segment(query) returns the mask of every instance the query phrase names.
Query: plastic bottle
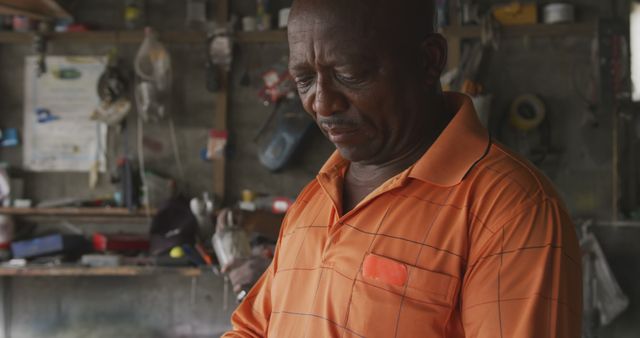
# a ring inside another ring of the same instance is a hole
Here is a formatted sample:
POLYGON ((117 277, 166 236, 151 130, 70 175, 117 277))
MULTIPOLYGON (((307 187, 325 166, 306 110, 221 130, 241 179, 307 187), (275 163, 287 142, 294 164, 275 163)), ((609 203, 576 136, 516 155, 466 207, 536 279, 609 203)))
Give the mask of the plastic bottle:
POLYGON ((271 29, 271 16, 268 12, 268 0, 257 0, 256 13, 257 23, 257 27, 259 31, 266 31, 271 29))
POLYGON ((144 0, 126 0, 125 2, 124 15, 125 27, 132 30, 137 29, 143 27, 145 16, 145 7, 144 0))
POLYGON ((172 74, 171 60, 169 52, 165 47, 158 39, 156 33, 148 26, 145 30, 145 38, 136 56, 134 64, 137 80, 135 94, 138 111, 142 116, 145 121, 152 120, 156 121, 162 119, 167 114, 169 101, 171 96, 172 74))
POLYGON ((164 45, 159 41, 157 35, 153 29, 148 26, 145 30, 145 38, 136 56, 134 65, 136 73, 142 80, 152 82, 161 91, 165 91, 169 89, 171 85, 172 77, 171 59, 168 51, 164 45))

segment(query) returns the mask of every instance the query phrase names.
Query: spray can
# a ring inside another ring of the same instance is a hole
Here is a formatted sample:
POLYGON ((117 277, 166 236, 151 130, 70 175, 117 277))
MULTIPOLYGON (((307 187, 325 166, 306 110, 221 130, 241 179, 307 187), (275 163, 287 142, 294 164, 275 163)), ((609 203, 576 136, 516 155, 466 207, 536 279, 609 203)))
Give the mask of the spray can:
POLYGON ((12 239, 13 241, 14 229, 15 227, 12 218, 8 216, 0 214, 0 260, 4 261, 10 259, 10 246, 12 239))

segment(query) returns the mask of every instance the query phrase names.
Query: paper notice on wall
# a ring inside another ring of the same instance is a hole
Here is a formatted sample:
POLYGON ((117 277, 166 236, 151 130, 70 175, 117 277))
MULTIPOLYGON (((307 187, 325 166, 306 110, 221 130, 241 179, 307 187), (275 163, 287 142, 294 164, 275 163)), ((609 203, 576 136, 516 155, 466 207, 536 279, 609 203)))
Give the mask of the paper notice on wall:
POLYGON ((106 161, 105 150, 107 130, 106 125, 91 120, 90 118, 99 101, 96 89, 97 82, 106 65, 106 57, 75 57, 47 56, 47 72, 41 76, 37 77, 37 57, 26 57, 25 71, 24 132, 24 164, 26 169, 36 171, 88 171, 95 166, 103 173, 106 169, 106 161))

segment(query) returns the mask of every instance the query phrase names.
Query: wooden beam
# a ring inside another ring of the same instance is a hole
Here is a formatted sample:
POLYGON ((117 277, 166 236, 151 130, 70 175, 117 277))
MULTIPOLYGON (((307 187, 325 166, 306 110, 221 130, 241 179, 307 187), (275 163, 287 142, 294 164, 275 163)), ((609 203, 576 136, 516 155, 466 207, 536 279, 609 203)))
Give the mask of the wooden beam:
POLYGON ((21 44, 32 43, 34 38, 34 34, 29 33, 11 32, 0 32, 0 43, 13 44, 21 44))
MULTIPOLYGON (((214 127, 220 130, 227 130, 228 93, 228 86, 229 76, 227 72, 223 72, 221 75, 221 89, 215 96, 214 127)), ((224 200, 226 184, 226 161, 225 156, 219 159, 213 160, 213 191, 217 198, 224 200)))
POLYGON ((237 32, 235 35, 235 40, 240 43, 285 43, 288 41, 287 32, 286 30, 272 30, 274 31, 254 32, 237 32))
MULTIPOLYGON (((220 81, 221 83, 219 91, 215 96, 214 128, 221 130, 227 130, 228 97, 229 79, 229 75, 227 70, 221 71, 220 81)), ((216 197, 224 202, 226 189, 226 159, 223 157, 220 159, 213 160, 212 171, 213 169, 213 191, 216 197)), ((217 0, 216 19, 216 23, 221 26, 228 25, 229 5, 229 0, 217 0)))
MULTIPOLYGON (((544 24, 522 25, 504 26, 499 29, 503 37, 510 38, 528 36, 536 37, 571 36, 593 36, 596 32, 597 25, 592 22, 587 22, 583 23, 563 24, 544 24)), ((462 39, 476 38, 480 38, 482 34, 481 28, 477 26, 449 26, 442 29, 442 34, 449 38, 454 37, 462 39)))
MULTIPOLYGON (((136 213, 131 213, 127 208, 99 208, 95 207, 69 208, 6 208, 2 207, 0 210, 0 214, 16 216, 67 216, 71 217, 76 216, 95 217, 100 216, 117 218, 118 217, 137 217, 146 215, 146 212, 140 211, 136 213)), ((155 214, 155 209, 151 211, 155 214)))
POLYGON ((216 0, 217 7, 216 5, 215 21, 220 24, 225 24, 228 22, 229 12, 229 0, 216 0))
MULTIPOLYGON (((142 42, 144 38, 144 31, 88 31, 86 32, 75 32, 47 33, 45 35, 49 41, 58 43, 108 44, 138 44, 142 42)), ((204 32, 190 31, 167 31, 158 33, 161 41, 168 43, 200 44, 206 42, 206 35, 204 32)), ((0 43, 32 43, 36 34, 32 32, 0 32, 0 43)))
POLYGON ((76 276, 145 276, 163 274, 172 274, 176 275, 194 277, 202 275, 203 269, 192 267, 142 267, 134 266, 102 267, 70 266, 64 265, 62 266, 37 266, 15 267, 6 266, 0 267, 0 276, 51 276, 55 277, 76 276))
POLYGON ((69 18, 73 17, 54 0, 0 0, 0 14, 17 15, 22 15, 39 20, 50 20, 56 18, 69 18))

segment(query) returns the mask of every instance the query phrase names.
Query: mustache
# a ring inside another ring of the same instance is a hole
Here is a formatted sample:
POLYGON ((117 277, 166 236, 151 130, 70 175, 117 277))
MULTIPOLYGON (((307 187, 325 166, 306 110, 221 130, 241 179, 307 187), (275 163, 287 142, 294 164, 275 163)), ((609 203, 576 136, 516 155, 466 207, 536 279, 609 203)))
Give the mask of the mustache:
POLYGON ((357 127, 360 123, 359 119, 348 118, 341 116, 331 116, 329 117, 318 117, 317 120, 318 125, 325 128, 353 128, 357 127))

